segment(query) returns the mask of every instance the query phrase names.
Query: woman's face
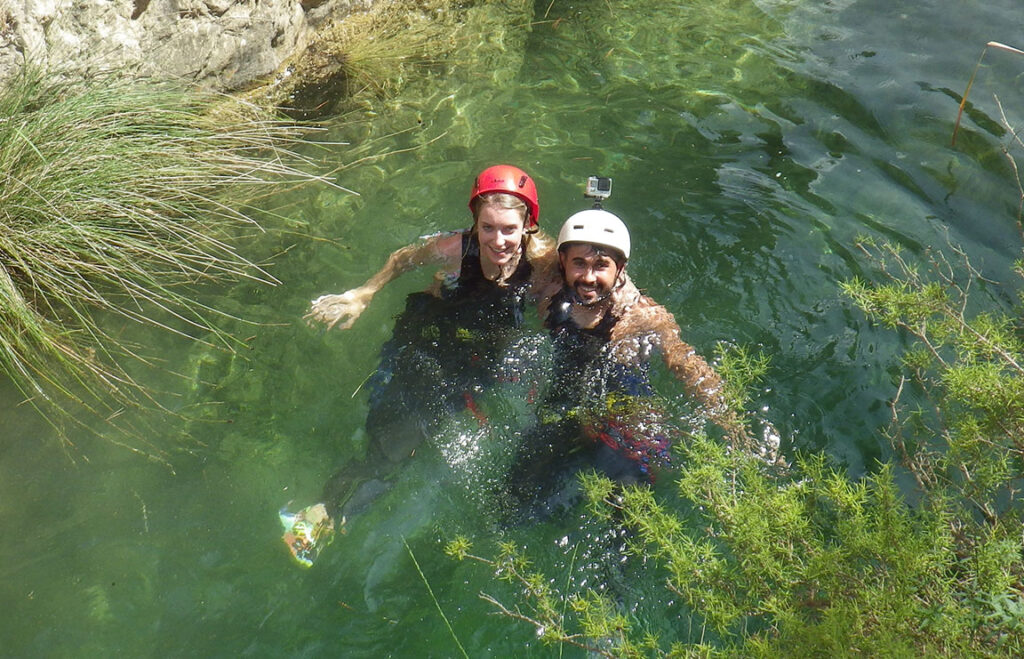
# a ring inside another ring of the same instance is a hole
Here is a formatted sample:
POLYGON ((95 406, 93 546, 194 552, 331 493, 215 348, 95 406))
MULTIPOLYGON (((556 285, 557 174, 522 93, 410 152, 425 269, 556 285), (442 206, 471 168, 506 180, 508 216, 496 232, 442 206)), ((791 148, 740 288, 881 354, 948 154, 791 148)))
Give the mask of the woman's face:
POLYGON ((507 209, 488 204, 481 207, 477 220, 477 232, 480 248, 481 258, 498 267, 506 265, 514 261, 523 242, 524 230, 524 221, 521 211, 514 209, 507 209))

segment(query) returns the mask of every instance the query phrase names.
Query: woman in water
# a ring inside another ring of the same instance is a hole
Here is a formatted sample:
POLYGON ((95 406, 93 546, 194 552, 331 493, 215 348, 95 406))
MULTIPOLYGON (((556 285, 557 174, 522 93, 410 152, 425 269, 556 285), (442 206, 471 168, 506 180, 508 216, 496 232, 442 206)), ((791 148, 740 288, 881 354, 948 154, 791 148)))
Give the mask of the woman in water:
POLYGON ((366 428, 370 441, 365 459, 349 463, 326 484, 322 503, 292 515, 282 512, 286 542, 299 561, 309 566, 319 550, 316 531, 329 532, 334 520, 379 494, 393 468, 434 432, 446 415, 472 404, 472 392, 492 380, 523 316, 525 302, 531 290, 559 277, 552 240, 538 231, 539 205, 535 183, 523 170, 506 164, 487 168, 476 177, 469 200, 474 222, 469 229, 430 236, 420 243, 404 247, 391 254, 383 268, 361 286, 337 295, 325 295, 313 300, 308 321, 348 330, 382 287, 407 271, 429 265, 439 266, 444 275, 430 291, 409 295, 404 312, 397 318, 392 338, 382 347, 380 366, 370 381, 371 393, 366 428), (363 483, 374 485, 360 496, 352 497, 363 483))
POLYGON ((402 274, 426 265, 438 265, 448 275, 434 294, 449 299, 483 292, 505 296, 521 295, 523 284, 530 279, 534 262, 546 256, 554 264, 551 239, 538 232, 539 205, 536 187, 532 179, 520 169, 509 165, 497 165, 483 170, 475 180, 468 204, 475 221, 469 229, 430 236, 420 243, 404 247, 392 253, 383 268, 361 286, 339 294, 324 295, 314 300, 306 318, 326 325, 330 329, 341 323, 340 329, 349 329, 381 288, 402 274))

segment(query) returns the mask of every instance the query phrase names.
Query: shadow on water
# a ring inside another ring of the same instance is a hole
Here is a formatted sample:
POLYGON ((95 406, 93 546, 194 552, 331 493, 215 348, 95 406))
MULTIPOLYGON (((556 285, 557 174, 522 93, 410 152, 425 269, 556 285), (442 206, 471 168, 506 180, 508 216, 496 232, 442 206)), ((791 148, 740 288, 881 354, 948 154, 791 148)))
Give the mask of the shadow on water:
MULTIPOLYGON (((458 651, 409 555, 409 548, 470 656, 553 655, 527 627, 493 617, 478 591, 512 599, 512 589, 442 555, 441 548, 456 533, 482 537, 494 532, 529 549, 541 570, 616 590, 623 605, 647 616, 669 637, 686 641, 694 630, 676 628, 688 613, 648 595, 659 590, 661 577, 629 561, 620 566, 614 531, 570 513, 535 525, 498 530, 495 509, 508 456, 533 412, 522 387, 506 385, 481 394, 487 426, 465 411, 456 414, 403 467, 395 486, 346 527, 310 571, 290 564, 275 513, 283 504, 313 502, 330 473, 366 452, 367 379, 408 293, 426 287, 432 273, 409 274, 380 293, 352 330, 312 330, 299 321, 312 297, 360 285, 393 250, 427 233, 467 226, 466 196, 473 174, 490 163, 511 161, 532 173, 541 191, 541 225, 553 234, 566 216, 583 207, 582 182, 590 173, 614 177, 614 194, 605 207, 621 215, 635 236, 630 271, 639 285, 676 315, 685 340, 709 357, 719 342, 761 348, 773 361, 754 406, 782 432, 785 451, 822 451, 857 476, 888 455, 877 429, 886 423, 901 336, 872 327, 839 293, 839 282, 865 273, 854 244, 860 234, 886 237, 916 256, 953 240, 993 279, 1005 279, 1018 251, 1016 186, 999 146, 1004 139, 991 93, 997 90, 1005 107, 1020 107, 1019 64, 994 61, 980 73, 956 151, 948 145, 959 97, 982 46, 1018 15, 1014 2, 971 3, 954 17, 937 1, 906 8, 872 0, 819 3, 623 1, 585 4, 546 0, 515 14, 486 15, 492 2, 473 8, 478 41, 466 40, 445 72, 410 83, 396 96, 358 103, 331 123, 327 141, 349 143, 312 152, 327 168, 348 164, 338 178, 361 196, 310 187, 275 200, 272 210, 306 222, 306 229, 266 236, 258 249, 279 255, 273 270, 281 287, 210 292, 210 301, 263 323, 243 330, 250 348, 234 356, 175 341, 157 344, 170 368, 187 376, 160 383, 195 420, 165 422, 163 444, 188 434, 190 450, 173 454, 174 472, 83 437, 79 445, 90 460, 71 465, 45 439, 49 429, 5 392, 0 521, 10 532, 0 547, 3 600, 15 604, 0 626, 7 651, 19 655, 71 655, 454 656, 458 651)), ((680 402, 682 390, 662 373, 656 381, 662 395, 680 402)))

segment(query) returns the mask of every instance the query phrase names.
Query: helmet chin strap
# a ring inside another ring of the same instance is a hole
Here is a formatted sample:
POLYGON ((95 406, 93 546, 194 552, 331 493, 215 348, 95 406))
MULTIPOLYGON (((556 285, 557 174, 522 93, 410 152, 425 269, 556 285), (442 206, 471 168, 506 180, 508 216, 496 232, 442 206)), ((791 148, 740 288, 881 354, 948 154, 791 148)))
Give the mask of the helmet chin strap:
POLYGON ((627 263, 624 263, 620 269, 616 276, 616 284, 613 288, 613 290, 620 289, 624 287, 626 283, 626 279, 625 274, 627 263))

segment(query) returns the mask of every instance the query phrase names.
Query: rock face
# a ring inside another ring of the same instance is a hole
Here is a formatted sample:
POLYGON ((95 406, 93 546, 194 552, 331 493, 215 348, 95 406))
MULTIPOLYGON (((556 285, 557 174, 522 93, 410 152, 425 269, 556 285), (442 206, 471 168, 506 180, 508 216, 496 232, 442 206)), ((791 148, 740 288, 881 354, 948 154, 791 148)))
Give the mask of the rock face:
POLYGON ((370 7, 375 0, 0 0, 0 82, 16 72, 27 60, 74 74, 105 69, 135 69, 139 74, 179 78, 220 90, 233 90, 268 77, 288 57, 304 48, 316 27, 329 18, 338 18, 370 7))

